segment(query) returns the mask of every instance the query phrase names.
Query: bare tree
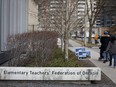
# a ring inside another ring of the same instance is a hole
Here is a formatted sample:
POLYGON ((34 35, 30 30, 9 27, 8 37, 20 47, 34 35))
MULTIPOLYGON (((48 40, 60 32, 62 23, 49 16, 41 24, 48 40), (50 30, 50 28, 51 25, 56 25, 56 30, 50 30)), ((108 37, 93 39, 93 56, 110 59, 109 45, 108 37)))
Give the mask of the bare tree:
MULTIPOLYGON (((59 8, 53 9, 55 10, 51 12, 53 12, 52 17, 54 17, 54 27, 53 27, 55 31, 56 31, 61 35, 62 49, 64 49, 65 57, 66 60, 68 60, 68 48, 69 40, 68 42, 69 38, 70 31, 74 29, 75 27, 75 30, 77 26, 75 25, 78 25, 79 20, 78 20, 76 12, 78 10, 75 8, 78 8, 78 1, 80 0, 72 0, 74 1, 70 0, 55 0, 53 1, 57 2, 57 6, 59 2, 59 4, 60 10, 59 8), (63 45, 63 41, 64 43, 64 48, 63 45), (74 18, 74 14, 76 15, 74 18)), ((49 14, 51 14, 50 11, 49 14)))
POLYGON ((95 0, 97 1, 91 0, 86 0, 86 10, 87 16, 85 16, 85 19, 87 19, 89 23, 89 36, 88 43, 92 43, 92 37, 91 39, 93 26, 94 25, 96 20, 99 15, 102 8, 105 2, 105 0, 95 0), (96 8, 95 6, 96 3, 96 8))
POLYGON ((76 10, 78 4, 78 0, 72 0, 74 1, 68 0, 54 0, 57 1, 59 3, 59 7, 61 7, 60 10, 57 8, 55 9, 54 14, 53 14, 55 18, 54 17, 55 24, 54 29, 55 27, 55 31, 59 32, 59 33, 61 36, 62 49, 64 49, 65 59, 68 60, 68 47, 69 41, 68 43, 69 37, 69 35, 70 31, 74 28, 70 26, 72 25, 71 24, 73 25, 72 21, 75 19, 78 19, 75 17, 74 19, 73 15, 76 10), (64 43, 64 48, 63 45, 63 41, 64 43), (60 20, 57 19, 58 17, 59 19, 60 20))

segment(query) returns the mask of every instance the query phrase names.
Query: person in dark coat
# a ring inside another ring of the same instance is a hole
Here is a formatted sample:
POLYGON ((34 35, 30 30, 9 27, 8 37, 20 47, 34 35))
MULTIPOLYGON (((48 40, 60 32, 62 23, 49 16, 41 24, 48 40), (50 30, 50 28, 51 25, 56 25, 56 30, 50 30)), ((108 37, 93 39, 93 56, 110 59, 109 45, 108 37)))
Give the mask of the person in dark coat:
POLYGON ((103 56, 104 62, 103 60, 104 63, 107 62, 108 58, 108 53, 105 52, 107 47, 110 40, 110 36, 108 32, 106 30, 103 35, 102 35, 100 39, 101 44, 100 51, 101 49, 101 53, 99 53, 103 56), (105 55, 106 55, 106 56, 105 57, 105 55))
MULTIPOLYGON (((114 69, 116 66, 116 47, 115 49, 116 45, 116 35, 112 35, 111 37, 111 41, 110 41, 106 50, 106 53, 108 50, 110 54, 114 59, 114 69)), ((109 64, 111 67, 112 63, 112 58, 110 58, 110 64, 109 64)))

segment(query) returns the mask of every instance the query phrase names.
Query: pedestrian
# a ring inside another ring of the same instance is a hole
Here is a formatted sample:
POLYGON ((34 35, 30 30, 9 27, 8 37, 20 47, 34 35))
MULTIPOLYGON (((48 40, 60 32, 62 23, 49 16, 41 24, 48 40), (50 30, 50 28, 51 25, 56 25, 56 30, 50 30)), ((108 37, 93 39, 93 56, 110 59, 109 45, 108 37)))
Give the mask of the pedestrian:
MULTIPOLYGON (((111 41, 110 41, 106 50, 106 52, 109 51, 109 52, 114 59, 114 69, 116 66, 116 47, 115 49, 116 45, 116 36, 114 35, 112 36, 111 37, 111 41)), ((111 67, 112 63, 112 57, 110 60, 110 64, 109 64, 111 67)))
MULTIPOLYGON (((100 51, 100 56, 98 60, 99 60, 99 61, 103 59, 103 54, 102 56, 103 53, 103 49, 102 51, 101 46, 99 47, 100 51)), ((99 36, 100 41, 101 40, 101 36, 99 36)))
POLYGON ((100 36, 96 35, 94 37, 95 44, 98 44, 98 41, 99 37, 100 36))
POLYGON ((108 52, 107 54, 106 49, 110 40, 110 36, 108 32, 109 31, 104 31, 103 35, 100 37, 101 46, 100 49, 100 56, 101 54, 103 58, 99 58, 99 60, 103 59, 104 60, 103 63, 107 62, 108 60, 108 52))

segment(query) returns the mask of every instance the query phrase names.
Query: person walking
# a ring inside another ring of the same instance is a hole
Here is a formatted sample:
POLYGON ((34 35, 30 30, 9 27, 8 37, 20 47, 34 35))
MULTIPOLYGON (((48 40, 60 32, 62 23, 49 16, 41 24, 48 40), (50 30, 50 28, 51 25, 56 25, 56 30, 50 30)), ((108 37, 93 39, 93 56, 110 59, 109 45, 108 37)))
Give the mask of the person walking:
MULTIPOLYGON (((105 52, 107 47, 110 40, 110 36, 108 32, 109 31, 104 31, 104 33, 101 37, 100 39, 101 45, 100 49, 101 51, 100 50, 101 53, 99 54, 103 56, 103 61, 104 59, 103 63, 107 62, 108 58, 108 54, 109 53, 105 52)), ((101 59, 102 59, 102 58, 101 57, 101 59)))
MULTIPOLYGON (((112 36, 111 37, 111 41, 110 41, 106 50, 106 52, 110 51, 109 52, 114 59, 114 69, 116 66, 116 47, 115 49, 116 45, 116 36, 114 35, 112 36)), ((110 64, 109 64, 111 67, 112 63, 112 58, 110 58, 110 64)))
MULTIPOLYGON (((99 60, 99 61, 103 59, 103 54, 102 56, 103 53, 103 49, 102 51, 101 46, 99 47, 100 51, 100 56, 98 60, 99 60)), ((99 36, 99 39, 101 40, 101 36, 99 36)), ((100 41, 100 42, 101 42, 101 41, 100 41)))
POLYGON ((99 37, 100 36, 96 35, 94 37, 95 44, 96 44, 100 43, 98 41, 99 37))

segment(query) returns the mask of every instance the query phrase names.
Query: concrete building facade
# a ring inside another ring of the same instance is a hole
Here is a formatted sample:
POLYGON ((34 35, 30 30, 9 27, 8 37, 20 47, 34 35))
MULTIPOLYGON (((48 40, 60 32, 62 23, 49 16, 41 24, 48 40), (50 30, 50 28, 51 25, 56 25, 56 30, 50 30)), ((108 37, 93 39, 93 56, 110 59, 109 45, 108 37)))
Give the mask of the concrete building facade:
POLYGON ((34 31, 38 30, 38 7, 37 2, 36 4, 34 0, 27 0, 29 1, 28 10, 28 31, 30 31, 30 32, 34 30, 36 30, 34 31))
POLYGON ((10 35, 14 35, 23 33, 27 32, 28 20, 28 0, 0 0, 0 51, 6 51, 7 39, 10 35))
POLYGON ((10 35, 12 35, 21 34, 26 32, 31 31, 33 30, 33 26, 34 24, 34 29, 38 30, 37 29, 38 21, 38 10, 37 5, 34 0, 0 0, 0 51, 6 51, 7 39, 10 35))
POLYGON ((116 1, 114 0, 105 0, 105 3, 101 11, 100 24, 101 27, 108 27, 106 28, 111 27, 115 25, 116 25, 116 11, 115 13, 116 9, 116 1))

